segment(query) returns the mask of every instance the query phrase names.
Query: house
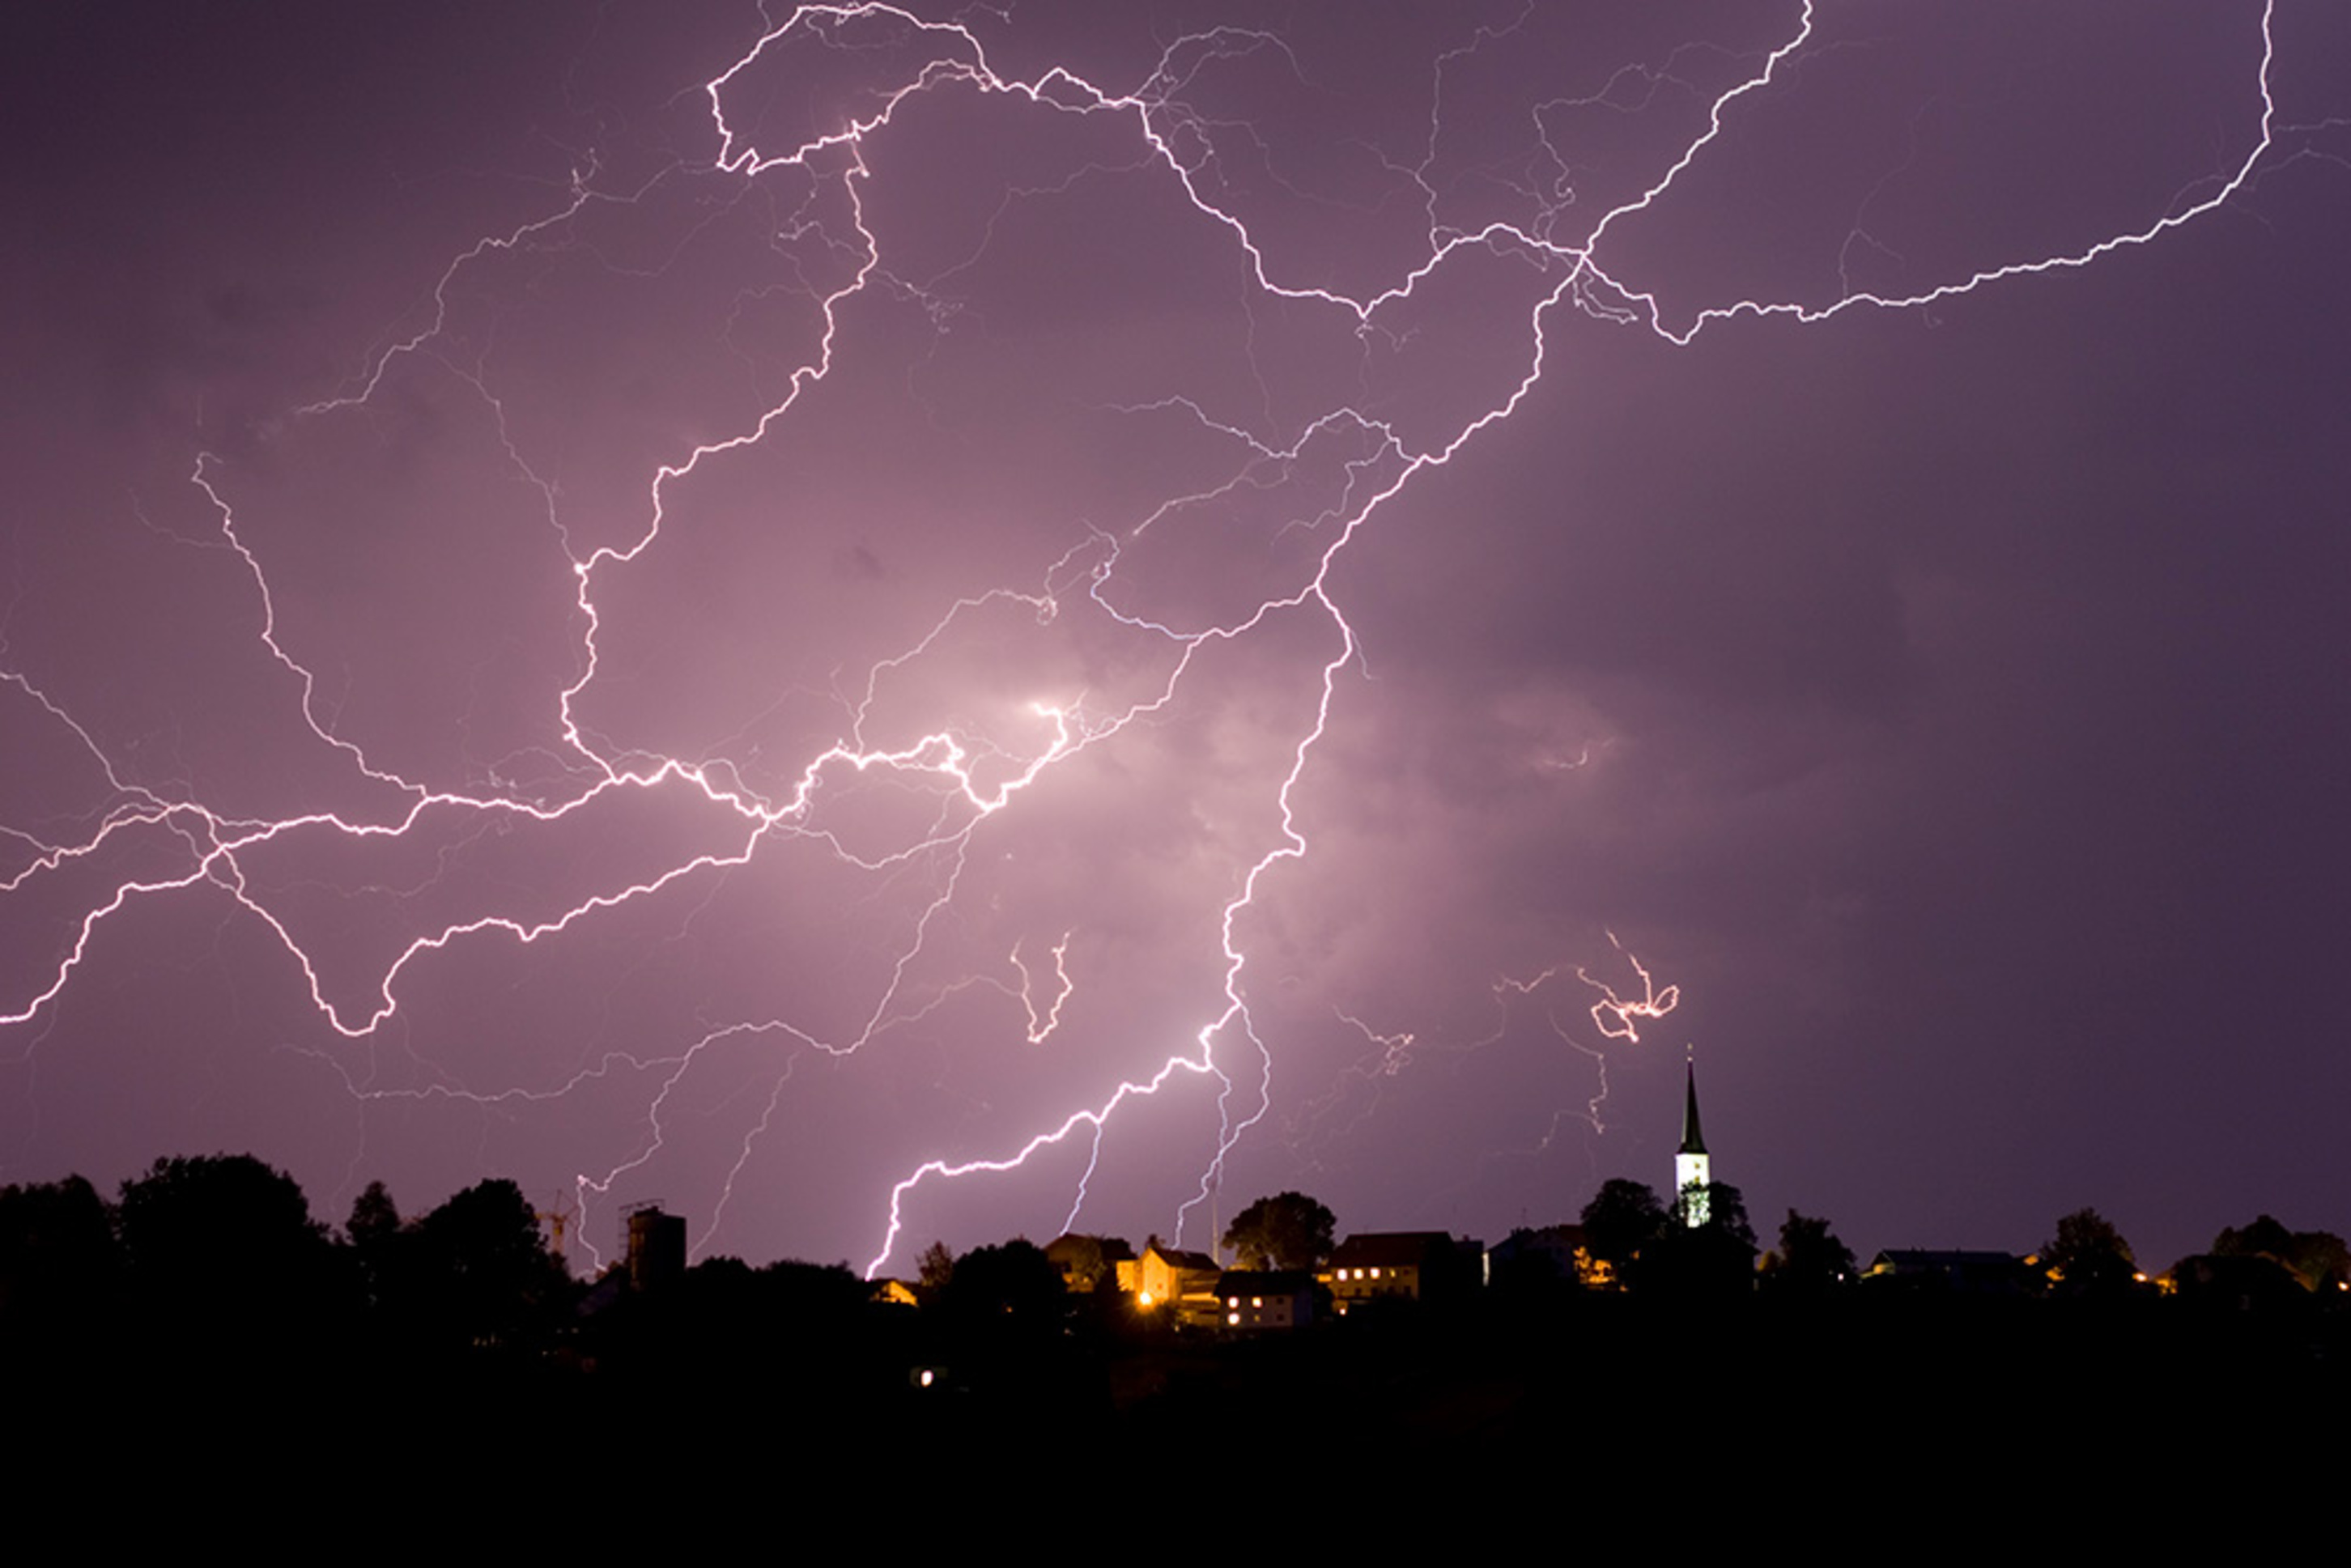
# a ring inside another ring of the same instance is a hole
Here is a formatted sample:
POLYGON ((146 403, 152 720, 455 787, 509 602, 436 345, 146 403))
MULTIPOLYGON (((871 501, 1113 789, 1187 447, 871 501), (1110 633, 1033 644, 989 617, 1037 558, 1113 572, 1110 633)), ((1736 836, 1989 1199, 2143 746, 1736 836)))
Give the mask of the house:
POLYGON ((1130 1274, 1126 1264, 1118 1265, 1118 1277, 1123 1290, 1131 1277, 1137 1305, 1146 1311, 1169 1311, 1186 1326, 1209 1326, 1222 1322, 1224 1310, 1216 1287, 1224 1270, 1207 1254, 1166 1248, 1154 1238, 1130 1274))
POLYGON ((1223 1324, 1231 1331, 1290 1330, 1305 1326, 1313 1321, 1317 1281, 1303 1270, 1233 1270, 1225 1271, 1217 1281, 1216 1291, 1224 1310, 1223 1324))
POLYGON ((1472 1241, 1459 1242, 1444 1231, 1354 1234, 1340 1244, 1328 1265, 1316 1277, 1332 1291, 1334 1312, 1343 1318, 1352 1309, 1374 1301, 1423 1301, 1453 1299, 1474 1289, 1482 1271, 1483 1244, 1472 1241))
POLYGON ((2025 1261, 2012 1254, 1989 1250, 1881 1249, 1862 1275, 1868 1281, 1891 1281, 1912 1289, 1967 1295, 2022 1295, 2032 1292, 2033 1277, 2025 1261))
POLYGON ((1557 1224, 1538 1228, 1520 1228, 1485 1252, 1483 1281, 1489 1288, 1506 1285, 1540 1286, 1551 1281, 1601 1290, 1614 1285, 1614 1273, 1606 1260, 1593 1258, 1582 1225, 1557 1224))

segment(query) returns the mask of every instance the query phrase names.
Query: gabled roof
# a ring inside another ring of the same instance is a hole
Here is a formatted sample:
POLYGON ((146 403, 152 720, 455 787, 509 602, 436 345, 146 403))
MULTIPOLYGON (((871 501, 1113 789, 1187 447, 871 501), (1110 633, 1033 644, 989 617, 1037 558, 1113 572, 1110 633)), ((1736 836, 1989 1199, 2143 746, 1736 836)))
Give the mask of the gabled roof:
POLYGON ((1877 1252, 1864 1275, 1871 1280, 1915 1282, 1971 1293, 2012 1294, 2027 1290, 2032 1278, 2027 1261, 2011 1253, 1987 1250, 1956 1249, 1888 1249, 1877 1252))
POLYGON ((1423 1265, 1454 1247, 1453 1239, 1447 1232, 1403 1232, 1399 1233, 1359 1233, 1349 1237, 1333 1251, 1331 1267, 1396 1267, 1423 1265))
POLYGON ((1154 1251, 1167 1265, 1183 1271, 1221 1273, 1222 1266, 1208 1255, 1201 1252, 1174 1249, 1163 1245, 1146 1249, 1146 1259, 1154 1251))
POLYGON ((1529 1251, 1555 1252, 1564 1257, 1587 1245, 1588 1240, 1584 1227, 1575 1223, 1560 1223, 1538 1228, 1520 1228, 1487 1249, 1489 1256, 1507 1259, 1529 1251))
POLYGON ((1260 1297, 1274 1296, 1292 1296, 1313 1288, 1314 1281, 1311 1273, 1296 1270, 1227 1270, 1218 1279, 1215 1292, 1221 1297, 1246 1295, 1260 1297))
POLYGON ((1886 1249, 1875 1255, 1872 1268, 1883 1266, 1904 1270, 1979 1267, 2021 1266, 2022 1260, 2015 1254, 1997 1250, 1970 1249, 1886 1249))

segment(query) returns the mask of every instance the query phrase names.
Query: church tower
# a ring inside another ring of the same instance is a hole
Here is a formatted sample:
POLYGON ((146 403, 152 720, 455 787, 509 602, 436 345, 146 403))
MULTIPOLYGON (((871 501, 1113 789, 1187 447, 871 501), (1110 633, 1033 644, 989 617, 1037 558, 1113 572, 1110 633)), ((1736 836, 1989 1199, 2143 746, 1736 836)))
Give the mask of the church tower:
POLYGON ((1693 1048, 1687 1068, 1687 1089, 1682 1140, 1675 1159, 1676 1191, 1680 1199, 1686 1225, 1693 1228, 1703 1226, 1708 1218, 1708 1187, 1710 1184, 1710 1167, 1700 1128, 1698 1105, 1696 1092, 1693 1048))

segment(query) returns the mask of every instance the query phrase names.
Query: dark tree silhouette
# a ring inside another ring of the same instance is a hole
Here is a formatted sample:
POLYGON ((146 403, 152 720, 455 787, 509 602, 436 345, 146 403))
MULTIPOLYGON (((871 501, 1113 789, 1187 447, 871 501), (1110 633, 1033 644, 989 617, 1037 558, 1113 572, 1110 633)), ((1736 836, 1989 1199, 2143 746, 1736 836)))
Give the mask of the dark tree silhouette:
POLYGON ((1030 1337, 1059 1324, 1066 1312, 1066 1294, 1059 1270, 1040 1248, 1021 1238, 998 1245, 979 1247, 956 1260, 953 1274, 936 1298, 942 1318, 957 1329, 995 1338, 1030 1337))
POLYGON ((1639 1288, 1687 1294, 1721 1295, 1752 1291, 1757 1241, 1740 1189, 1728 1183, 1714 1183, 1685 1189, 1667 1214, 1660 1232, 1642 1260, 1639 1288), (1687 1223, 1687 1216, 1702 1192, 1705 1219, 1694 1228, 1687 1223))
POLYGON ((354 1253, 371 1306, 380 1312, 396 1310, 398 1293, 412 1284, 403 1262, 413 1239, 406 1233, 396 1207, 384 1183, 372 1180, 356 1199, 345 1225, 345 1236, 354 1253))
POLYGON ((1664 1229, 1668 1233, 1695 1230, 1712 1232, 1744 1248, 1751 1260, 1758 1242, 1740 1189, 1729 1183, 1695 1184, 1678 1195, 1667 1213, 1664 1229), (1701 1206, 1705 1218, 1695 1228, 1687 1222, 1692 1206, 1701 1206))
POLYGON ((307 1197, 292 1178, 249 1155, 159 1158, 145 1176, 125 1182, 117 1212, 120 1234, 137 1299, 157 1340, 225 1348, 258 1359, 287 1362, 347 1330, 359 1304, 359 1283, 309 1211, 307 1197))
POLYGON ((1778 1248, 1764 1260, 1764 1282, 1773 1291, 1812 1294, 1824 1292, 1851 1279, 1856 1271, 1855 1260, 1850 1249, 1834 1235, 1827 1219, 1803 1216, 1791 1207, 1780 1229, 1778 1248))
POLYGON ((956 1258, 941 1240, 934 1240, 919 1256, 917 1262, 918 1281, 925 1292, 940 1291, 952 1281, 956 1267, 956 1258))
POLYGON ((874 1393, 893 1388, 904 1375, 903 1359, 877 1371, 875 1359, 882 1339, 869 1286, 843 1264, 825 1267, 788 1260, 756 1270, 737 1257, 705 1257, 684 1272, 673 1291, 628 1298, 594 1322, 590 1334, 600 1366, 634 1388, 757 1390, 766 1399, 789 1398, 804 1416, 809 1399, 839 1402, 858 1387, 874 1393))
POLYGON ((378 1180, 371 1182, 355 1200, 345 1226, 346 1236, 352 1243, 362 1245, 397 1231, 402 1223, 396 1206, 384 1184, 378 1180))
POLYGON ((1632 1270, 1643 1249, 1653 1243, 1664 1227, 1667 1212, 1656 1192, 1646 1185, 1627 1178, 1613 1178, 1604 1183, 1582 1211, 1581 1218, 1590 1256, 1609 1265, 1621 1283, 1629 1281, 1632 1270))
POLYGON ((566 1299, 569 1281, 561 1264, 547 1249, 532 1207, 513 1180, 493 1177, 457 1193, 416 1224, 414 1259, 431 1333, 444 1340, 487 1348, 515 1343, 566 1299))
POLYGON ((2057 1222, 2056 1236, 2042 1249, 2041 1260, 2056 1286, 2068 1293, 2104 1293, 2126 1288, 2133 1282, 2137 1272, 2132 1249, 2115 1227, 2094 1209, 2085 1207, 2064 1216, 2057 1222))
POLYGON ((87 1179, 75 1176, 57 1183, 0 1187, 0 1326, 10 1347, 35 1353, 58 1334, 95 1338, 114 1309, 122 1277, 122 1262, 109 1208, 87 1179))
POLYGON ((1088 1294, 1106 1288, 1115 1280, 1115 1266, 1102 1238, 1074 1233, 1058 1239, 1046 1250, 1062 1270, 1069 1289, 1088 1294))
POLYGON ((2314 1291, 2338 1285, 2351 1277, 2351 1250, 2341 1237, 2326 1231, 2294 1232, 2265 1213, 2244 1228, 2224 1229, 2214 1241, 2210 1252, 2219 1257, 2262 1257, 2272 1260, 2293 1273, 2304 1289, 2314 1291))
POLYGON ((1244 1270, 1313 1270, 1328 1260, 1334 1247, 1335 1220, 1332 1211, 1316 1200, 1292 1190, 1259 1199, 1239 1213, 1222 1237, 1223 1246, 1235 1251, 1244 1270))

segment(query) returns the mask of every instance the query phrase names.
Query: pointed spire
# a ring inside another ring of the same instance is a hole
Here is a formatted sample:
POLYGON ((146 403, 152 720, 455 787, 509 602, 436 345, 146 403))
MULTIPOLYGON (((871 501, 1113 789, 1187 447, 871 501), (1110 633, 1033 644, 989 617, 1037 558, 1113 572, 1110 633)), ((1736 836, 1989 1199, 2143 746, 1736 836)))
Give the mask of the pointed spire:
POLYGON ((1678 1153, 1685 1155, 1703 1155, 1707 1153, 1701 1134, 1698 1104, 1695 1086, 1694 1045, 1689 1048, 1690 1055, 1687 1070, 1687 1093, 1682 1141, 1678 1153))

